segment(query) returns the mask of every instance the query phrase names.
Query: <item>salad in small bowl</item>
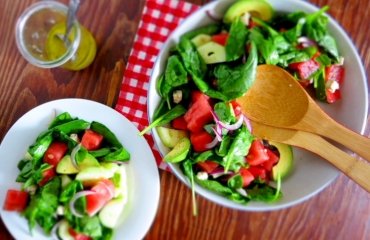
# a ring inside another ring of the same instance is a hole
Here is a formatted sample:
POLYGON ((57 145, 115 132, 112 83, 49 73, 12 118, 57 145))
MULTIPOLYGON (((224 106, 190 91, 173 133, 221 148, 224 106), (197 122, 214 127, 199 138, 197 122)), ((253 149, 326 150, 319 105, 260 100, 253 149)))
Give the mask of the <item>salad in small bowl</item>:
POLYGON ((0 176, 0 199, 1 205, 0 214, 4 223, 14 238, 28 240, 55 239, 121 239, 126 237, 130 239, 143 239, 155 216, 159 200, 159 176, 154 157, 145 139, 139 136, 137 128, 123 116, 115 110, 97 102, 81 99, 60 99, 43 104, 34 108, 21 117, 10 129, 2 141, 0 148, 1 163, 0 176))
POLYGON ((255 79, 257 65, 262 64, 278 65, 289 71, 312 95, 333 118, 358 132, 363 131, 367 112, 367 87, 363 69, 358 56, 351 42, 340 27, 325 13, 329 7, 318 8, 302 1, 287 1, 242 0, 238 1, 216 1, 206 5, 193 14, 174 31, 167 41, 158 58, 153 70, 150 84, 148 106, 151 123, 142 133, 152 130, 159 149, 175 174, 195 192, 219 204, 236 209, 256 211, 280 209, 301 202, 323 189, 337 176, 337 170, 313 154, 280 143, 270 142, 255 137, 247 117, 241 111, 235 99, 243 95, 250 87, 255 79), (356 105, 356 118, 349 117, 348 112, 353 112, 356 105), (356 79, 356 84, 347 82, 347 79, 356 79), (347 97, 356 92, 355 98, 347 97))

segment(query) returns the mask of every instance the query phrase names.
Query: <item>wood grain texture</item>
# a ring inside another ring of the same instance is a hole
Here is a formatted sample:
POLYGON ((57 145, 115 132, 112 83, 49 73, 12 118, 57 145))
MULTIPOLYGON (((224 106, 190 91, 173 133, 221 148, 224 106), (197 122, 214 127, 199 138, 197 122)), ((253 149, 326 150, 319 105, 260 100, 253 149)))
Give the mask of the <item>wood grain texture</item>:
MULTIPOLYGON (((154 222, 145 239, 152 240, 161 239, 254 239, 326 239, 361 240, 370 239, 370 195, 342 174, 322 192, 306 201, 288 209, 278 211, 257 213, 237 211, 219 206, 201 197, 197 197, 199 206, 199 217, 192 217, 191 191, 170 173, 161 171, 161 195, 159 208, 154 222)), ((103 103, 107 103, 110 86, 116 86, 112 80, 116 61, 122 61, 126 63, 128 58, 144 4, 144 0, 82 0, 78 15, 80 22, 90 30, 96 38, 98 45, 98 52, 95 62, 88 69, 77 72, 71 72, 59 69, 47 70, 34 67, 26 63, 16 49, 14 31, 16 19, 27 6, 37 0, 2 0, 0 11, 0 29, 1 33, 0 44, 0 139, 2 139, 13 123, 26 112, 36 106, 48 101, 61 98, 76 97, 91 99, 103 103)), ((325 5, 330 5, 329 14, 340 23, 352 39, 360 54, 368 77, 370 72, 370 34, 369 27, 370 6, 367 0, 310 0, 314 4, 321 7, 325 5)), ((0 220, 0 240, 8 240, 12 238, 0 220)), ((194 3, 203 4, 208 0, 187 0, 194 3)), ((370 135, 370 128, 365 133, 370 135)))

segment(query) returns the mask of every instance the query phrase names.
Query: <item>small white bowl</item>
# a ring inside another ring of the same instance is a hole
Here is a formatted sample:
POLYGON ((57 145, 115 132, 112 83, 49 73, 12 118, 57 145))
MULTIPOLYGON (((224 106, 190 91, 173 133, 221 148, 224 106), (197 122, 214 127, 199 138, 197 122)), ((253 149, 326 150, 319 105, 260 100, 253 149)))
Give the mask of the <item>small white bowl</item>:
MULTIPOLYGON (((292 206, 308 199, 322 190, 332 182, 338 175, 338 171, 332 166, 324 160, 317 156, 301 149, 294 149, 295 164, 293 172, 287 179, 282 182, 282 186, 283 198, 279 201, 273 203, 251 202, 246 205, 241 205, 205 189, 199 186, 194 187, 196 192, 206 198, 218 204, 231 208, 249 211, 263 211, 280 209, 292 206)), ((364 132, 368 110, 368 96, 367 83, 363 66, 355 47, 343 29, 333 19, 329 17, 329 31, 333 35, 337 42, 340 53, 345 59, 344 66, 345 64, 346 74, 342 90, 342 99, 334 104, 331 105, 319 103, 325 111, 336 120, 352 130, 360 133, 364 132)), ((152 72, 148 95, 148 113, 151 119, 160 98, 155 87, 158 77, 164 69, 169 53, 170 48, 176 44, 182 34, 198 27, 206 25, 213 21, 205 14, 208 10, 221 16, 233 0, 221 0, 212 2, 204 6, 187 18, 170 36, 164 45, 155 64, 152 72)), ((314 12, 320 9, 306 1, 288 0, 269 0, 271 4, 277 12, 291 12, 299 10, 306 12, 314 12)), ((170 164, 171 169, 180 180, 189 186, 188 180, 179 168, 177 164, 170 164)), ((156 144, 162 155, 169 151, 161 142, 155 130, 152 130, 156 144)))

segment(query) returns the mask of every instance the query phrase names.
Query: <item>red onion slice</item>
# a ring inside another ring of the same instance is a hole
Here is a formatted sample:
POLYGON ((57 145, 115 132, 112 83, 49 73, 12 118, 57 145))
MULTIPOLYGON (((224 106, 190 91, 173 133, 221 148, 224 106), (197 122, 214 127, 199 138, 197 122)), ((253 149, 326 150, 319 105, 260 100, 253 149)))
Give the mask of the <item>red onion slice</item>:
POLYGON ((75 203, 79 198, 84 197, 88 195, 98 194, 95 191, 87 190, 83 191, 81 191, 75 194, 71 200, 69 204, 70 209, 72 214, 76 216, 77 217, 83 217, 83 215, 77 212, 76 208, 75 207, 75 203))
POLYGON ((252 133, 252 126, 250 121, 249 118, 248 118, 244 115, 243 114, 243 119, 246 126, 250 133, 251 131, 252 133))
POLYGON ((210 149, 216 146, 219 142, 219 140, 217 136, 212 140, 213 141, 205 145, 206 148, 209 149, 210 149))
POLYGON ((245 118, 241 115, 236 123, 232 124, 227 124, 220 121, 219 124, 224 128, 231 131, 238 129, 242 126, 244 119, 245 118))
POLYGON ((223 168, 218 168, 216 169, 212 172, 209 174, 214 178, 218 178, 225 175, 231 175, 232 173, 231 171, 225 172, 223 168))
POLYGON ((304 48, 308 47, 313 46, 317 47, 317 43, 313 40, 305 36, 301 36, 303 37, 299 37, 297 40, 297 42, 301 44, 304 48))
POLYGON ((77 144, 76 147, 73 148, 71 152, 71 157, 72 163, 76 169, 79 169, 79 167, 76 160, 76 156, 81 147, 81 144, 77 144))
POLYGON ((59 240, 58 234, 57 231, 59 228, 59 227, 64 220, 61 220, 55 224, 51 230, 51 233, 50 233, 52 237, 52 239, 59 240))

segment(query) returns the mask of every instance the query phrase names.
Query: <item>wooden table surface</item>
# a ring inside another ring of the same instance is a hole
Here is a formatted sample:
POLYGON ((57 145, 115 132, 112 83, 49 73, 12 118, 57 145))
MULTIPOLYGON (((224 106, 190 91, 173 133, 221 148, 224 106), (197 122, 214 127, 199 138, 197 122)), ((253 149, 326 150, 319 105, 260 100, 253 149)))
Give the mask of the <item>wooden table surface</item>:
MULTIPOLYGON (((200 211, 198 217, 193 217, 191 209, 191 192, 171 174, 161 171, 161 196, 157 215, 145 239, 329 239, 346 239, 361 240, 370 239, 370 195, 341 174, 332 184, 319 194, 305 202, 284 210, 260 213, 236 211, 219 206, 201 197, 197 197, 200 211)), ((120 82, 114 80, 116 62, 125 63, 128 58, 144 4, 144 0, 82 0, 78 15, 81 23, 91 30, 97 41, 98 51, 95 62, 86 70, 75 72, 58 69, 47 70, 35 67, 27 63, 20 55, 15 45, 14 28, 17 18, 24 9, 35 0, 2 0, 0 11, 0 137, 1 140, 15 121, 32 108, 54 99, 74 97, 89 99, 110 105, 115 104, 108 101, 109 97, 118 93, 120 82)), ((370 72, 370 34, 369 27, 370 5, 368 0, 310 0, 316 5, 321 7, 325 5, 331 6, 329 12, 344 28, 353 40, 365 65, 367 76, 370 72)), ((0 240, 13 239, 0 220, 0 240)), ((194 3, 203 4, 208 1, 190 0, 194 3)))

